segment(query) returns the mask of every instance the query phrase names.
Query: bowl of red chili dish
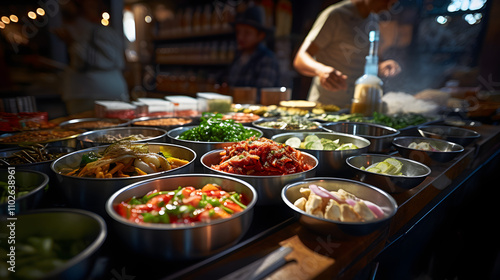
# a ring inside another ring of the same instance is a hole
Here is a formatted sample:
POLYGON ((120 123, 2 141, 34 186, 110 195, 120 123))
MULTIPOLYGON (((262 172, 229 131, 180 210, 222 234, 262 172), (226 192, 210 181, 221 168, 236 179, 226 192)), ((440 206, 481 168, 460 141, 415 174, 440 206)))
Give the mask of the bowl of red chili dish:
POLYGON ((263 205, 277 204, 281 203, 280 193, 282 188, 287 184, 315 176, 318 164, 318 160, 312 155, 293 148, 289 146, 275 142, 266 138, 250 138, 250 139, 236 143, 221 150, 217 150, 204 154, 201 158, 201 162, 204 168, 209 172, 217 174, 226 175, 240 179, 249 183, 256 188, 259 197, 258 204, 263 205))
POLYGON ((253 209, 257 199, 257 192, 249 183, 230 177, 211 174, 184 174, 160 177, 147 180, 130 185, 119 190, 110 197, 106 204, 106 211, 111 218, 111 225, 120 241, 134 251, 145 256, 167 260, 185 260, 203 258, 217 253, 235 244, 247 232, 253 217, 253 209))

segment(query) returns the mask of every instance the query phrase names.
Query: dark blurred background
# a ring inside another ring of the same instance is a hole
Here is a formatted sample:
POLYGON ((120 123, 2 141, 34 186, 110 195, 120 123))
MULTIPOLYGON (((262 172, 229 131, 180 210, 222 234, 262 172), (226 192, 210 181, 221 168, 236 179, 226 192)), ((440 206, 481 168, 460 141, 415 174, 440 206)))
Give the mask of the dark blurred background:
MULTIPOLYGON (((132 99, 144 96, 162 96, 170 94, 182 94, 194 96, 197 91, 225 91, 221 85, 216 85, 216 74, 226 68, 234 51, 233 31, 213 32, 212 25, 230 21, 234 13, 250 4, 260 5, 265 10, 268 24, 274 28, 275 34, 267 43, 279 57, 283 74, 281 80, 283 86, 292 87, 293 99, 306 99, 309 87, 310 79, 298 75, 291 66, 294 55, 320 11, 336 1, 308 0, 271 0, 251 1, 233 0, 145 1, 123 0, 105 0, 102 13, 102 24, 119 31, 125 37, 124 54, 127 62, 124 72, 132 99)), ((381 26, 382 40, 380 48, 383 57, 397 59, 402 66, 403 72, 396 79, 385 80, 385 91, 400 91, 414 94, 425 89, 438 89, 444 87, 478 87, 482 90, 495 92, 500 86, 500 18, 493 16, 500 14, 500 0, 401 0, 388 12, 381 15, 381 26)), ((3 99, 18 96, 34 96, 39 110, 49 111, 49 119, 65 115, 60 96, 60 86, 61 74, 69 61, 64 43, 51 31, 63 25, 59 5, 63 0, 2 0, 0 5, 0 95, 3 99)))

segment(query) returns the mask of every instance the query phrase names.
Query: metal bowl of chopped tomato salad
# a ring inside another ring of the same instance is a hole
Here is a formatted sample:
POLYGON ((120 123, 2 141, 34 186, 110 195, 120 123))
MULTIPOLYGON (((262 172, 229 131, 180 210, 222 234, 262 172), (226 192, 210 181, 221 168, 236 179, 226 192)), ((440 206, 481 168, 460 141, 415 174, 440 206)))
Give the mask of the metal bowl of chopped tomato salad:
POLYGON ((111 218, 111 227, 122 243, 133 251, 148 257, 166 260, 185 260, 203 258, 217 253, 235 244, 247 231, 253 218, 253 209, 257 199, 257 192, 250 184, 241 180, 227 176, 208 174, 183 174, 160 177, 139 182, 120 189, 110 197, 106 204, 106 211, 111 218))

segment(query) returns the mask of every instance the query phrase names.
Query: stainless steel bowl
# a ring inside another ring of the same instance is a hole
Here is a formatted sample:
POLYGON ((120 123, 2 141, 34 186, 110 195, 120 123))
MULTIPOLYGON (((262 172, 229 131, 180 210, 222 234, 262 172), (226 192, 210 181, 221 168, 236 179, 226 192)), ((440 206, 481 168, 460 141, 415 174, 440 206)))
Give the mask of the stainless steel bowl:
POLYGON ((7 148, 18 147, 22 145, 45 144, 51 147, 66 147, 77 148, 77 137, 86 131, 85 130, 79 129, 71 129, 71 130, 59 128, 52 128, 54 129, 49 129, 37 131, 25 131, 14 133, 7 133, 0 135, 0 147, 7 148), (9 137, 15 135, 29 135, 23 137, 28 137, 32 136, 32 133, 42 133, 45 135, 50 135, 54 138, 54 133, 59 132, 66 132, 69 131, 75 134, 65 137, 57 138, 41 141, 37 141, 33 139, 28 141, 20 142, 3 142, 9 137))
POLYGON ((351 156, 367 153, 370 142, 362 137, 347 134, 339 133, 315 132, 298 132, 296 133, 288 133, 278 134, 272 137, 272 140, 279 143, 285 143, 288 138, 297 137, 303 141, 309 135, 315 134, 320 138, 327 138, 333 140, 339 139, 341 143, 352 143, 358 147, 358 149, 334 151, 313 150, 307 149, 298 149, 304 151, 316 157, 319 163, 316 169, 316 176, 334 176, 344 174, 347 172, 351 171, 346 164, 346 159, 351 156))
POLYGON ((115 118, 81 118, 77 119, 73 119, 60 123, 59 126, 63 128, 68 129, 76 128, 88 130, 95 130, 111 128, 120 127, 124 127, 129 126, 130 120, 121 119, 115 118), (88 123, 97 122, 99 121, 106 122, 113 123, 103 127, 93 127, 88 123))
POLYGON ((316 232, 333 236, 335 238, 343 238, 351 236, 359 236, 369 234, 388 225, 397 210, 397 203, 390 195, 383 191, 365 183, 348 179, 319 177, 320 178, 313 178, 290 184, 284 187, 281 194, 282 199, 288 207, 290 207, 295 213, 302 225, 316 232), (383 218, 375 221, 367 222, 340 222, 314 216, 306 213, 293 205, 294 202, 301 197, 300 188, 307 187, 312 184, 320 186, 330 191, 335 191, 342 189, 353 194, 359 198, 372 202, 381 207, 385 214, 383 218))
MULTIPOLYGON (((171 143, 187 147, 193 149, 197 155, 202 155, 208 152, 230 146, 238 142, 215 142, 195 141, 178 139, 177 137, 184 132, 193 128, 197 126, 187 126, 185 127, 181 127, 170 130, 167 134, 168 138, 169 138, 171 143)), ((258 132, 256 138, 259 138, 263 135, 261 130, 249 127, 245 128, 258 132)), ((201 164, 198 159, 195 164, 197 168, 201 169, 201 164)))
POLYGON ((401 156, 423 163, 427 165, 437 163, 435 162, 442 163, 447 162, 452 160, 459 154, 464 151, 463 146, 454 143, 439 139, 435 139, 422 137, 406 137, 397 137, 393 140, 393 144, 401 156), (417 143, 426 142, 431 144, 435 147, 441 151, 427 151, 416 149, 412 149, 407 147, 413 142, 417 143))
POLYGON ((58 183, 58 189, 63 195, 66 201, 73 207, 81 208, 93 211, 99 214, 105 214, 105 202, 112 194, 124 186, 151 178, 172 174, 192 173, 194 170, 194 162, 196 158, 196 153, 191 149, 177 145, 160 143, 148 143, 150 152, 158 153, 160 151, 168 153, 174 157, 182 159, 189 160, 189 163, 181 167, 174 169, 141 176, 137 176, 125 178, 89 178, 64 175, 60 173, 63 168, 77 168, 81 161, 83 155, 92 152, 102 152, 108 146, 100 146, 77 151, 62 157, 53 162, 51 166, 52 171, 55 172, 58 183))
POLYGON ((318 160, 313 156, 305 152, 301 152, 304 157, 304 161, 313 167, 309 170, 297 173, 285 175, 261 176, 243 175, 224 172, 212 169, 210 166, 220 164, 221 160, 220 150, 212 151, 205 154, 201 157, 201 162, 205 170, 211 173, 237 178, 247 182, 256 188, 259 199, 257 203, 260 205, 267 205, 278 204, 280 200, 280 193, 282 188, 287 184, 315 176, 318 165, 318 160))
MULTIPOLYGON (((56 269, 43 277, 37 277, 37 279, 70 279, 75 280, 84 279, 88 279, 90 273, 93 269, 101 247, 106 239, 107 233, 106 225, 103 219, 99 216, 91 212, 75 209, 58 208, 56 209, 46 209, 27 212, 18 216, 15 222, 15 234, 16 246, 19 246, 29 238, 34 236, 41 237, 49 237, 56 241, 61 240, 65 242, 65 244, 69 241, 80 242, 85 241, 89 243, 83 250, 56 269)), ((21 277, 22 269, 30 269, 33 267, 24 267, 18 264, 15 275, 21 277)), ((19 251, 16 254, 16 262, 21 264, 22 258, 19 251)), ((2 232, 7 236, 9 227, 2 227, 2 232)))
POLYGON ((265 137, 270 139, 273 136, 278 134, 296 132, 314 132, 319 131, 317 132, 323 131, 320 123, 315 121, 311 121, 306 119, 303 120, 318 126, 314 129, 300 129, 302 130, 294 129, 284 129, 272 128, 260 125, 265 122, 276 121, 282 118, 283 117, 275 117, 273 118, 263 118, 256 121, 252 122, 253 126, 254 126, 262 131, 265 137))
POLYGON ((204 174, 186 174, 180 175, 167 176, 151 179, 133 184, 120 189, 110 197, 106 203, 106 210, 111 219, 111 224, 117 236, 123 243, 134 251, 152 258, 157 258, 167 260, 178 260, 197 259, 209 256, 228 248, 238 242, 248 229, 252 221, 254 208, 257 200, 257 194, 254 188, 246 182, 227 176, 204 174), (172 224, 139 224, 133 223, 120 216, 114 209, 115 205, 134 196, 140 197, 155 189, 162 190, 173 190, 181 186, 192 186, 196 188, 200 188, 209 183, 215 183, 221 186, 225 191, 234 191, 244 194, 250 201, 245 210, 226 219, 215 220, 208 223, 172 224))
POLYGON ((375 153, 386 153, 391 151, 392 147, 392 140, 400 134, 399 130, 390 127, 377 124, 370 123, 354 122, 338 122, 336 123, 329 123, 322 125, 327 129, 338 132, 360 136, 369 140, 371 143, 368 149, 368 152, 375 153))
POLYGON ((140 117, 142 118, 138 118, 131 121, 130 124, 135 127, 137 126, 148 127, 154 127, 167 130, 167 131, 181 126, 190 125, 194 122, 193 118, 185 117, 140 117), (147 124, 147 125, 140 122, 151 121, 161 120, 163 119, 182 119, 186 120, 186 122, 182 124, 170 125, 157 125, 147 124))
MULTIPOLYGON (((55 184, 57 181, 54 174, 51 170, 50 165, 56 160, 51 160, 47 161, 32 163, 23 164, 15 165, 9 165, 18 169, 22 169, 38 171, 48 175, 50 180, 51 184, 55 184)), ((70 147, 66 147, 58 146, 50 147, 50 146, 45 149, 50 153, 65 153, 67 154, 75 151, 75 149, 70 147)), ((20 148, 13 148, 11 149, 0 150, 0 158, 8 157, 24 149, 20 148)), ((0 168, 7 168, 7 166, 0 164, 0 168)))
POLYGON ((450 126, 428 125, 430 126, 419 126, 418 129, 419 133, 424 137, 444 140, 458 144, 464 147, 468 145, 480 137, 480 135, 478 132, 468 129, 450 126))
POLYGON ((132 142, 136 143, 155 142, 163 143, 161 142, 166 142, 167 131, 162 129, 157 128, 139 127, 124 127, 120 128, 114 128, 90 131, 83 133, 76 138, 81 148, 86 148, 98 146, 103 145, 111 144, 112 143, 99 141, 100 138, 104 136, 113 136, 124 137, 141 134, 147 138, 145 139, 132 142))
POLYGON ((395 157, 387 155, 365 154, 351 157, 346 160, 347 164, 355 171, 356 179, 374 186, 390 193, 398 193, 406 191, 415 187, 422 183, 426 177, 430 174, 431 169, 425 165, 419 162, 399 157, 395 157), (403 165, 401 171, 403 175, 394 175, 380 174, 360 169, 363 167, 367 167, 375 163, 381 162, 388 158, 394 158, 400 161, 403 165))
MULTIPOLYGON (((0 215, 10 215, 10 212, 18 214, 27 210, 36 208, 40 205, 44 198, 47 186, 49 182, 49 177, 45 174, 41 172, 32 170, 25 170, 14 168, 0 170, 0 181, 8 184, 9 186, 14 185, 20 187, 30 187, 31 191, 25 195, 21 196, 15 195, 15 204, 10 204, 9 199, 5 202, 0 204, 0 215)), ((8 191, 6 195, 11 195, 8 191)))

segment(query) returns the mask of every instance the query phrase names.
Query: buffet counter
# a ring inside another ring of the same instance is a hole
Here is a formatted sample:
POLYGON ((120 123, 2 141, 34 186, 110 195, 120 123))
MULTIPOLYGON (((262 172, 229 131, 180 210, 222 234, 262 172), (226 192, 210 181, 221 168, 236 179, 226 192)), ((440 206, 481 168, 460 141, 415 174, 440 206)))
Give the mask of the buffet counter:
MULTIPOLYGON (((391 194, 398 206, 397 212, 387 225, 365 235, 320 234, 302 225, 295 212, 283 202, 266 205, 257 205, 254 209, 253 216, 249 229, 235 245, 206 258, 184 261, 168 261, 135 254, 117 238, 117 229, 111 226, 112 222, 110 216, 103 216, 108 226, 108 237, 100 249, 99 256, 88 279, 249 279, 250 273, 254 273, 264 261, 269 262, 271 256, 283 253, 269 270, 268 279, 372 279, 392 262, 397 261, 397 265, 386 270, 396 273, 391 277, 383 276, 379 279, 404 279, 406 275, 397 273, 409 268, 420 250, 425 246, 444 220, 455 215, 454 211, 470 201, 470 197, 487 189, 485 184, 478 183, 478 178, 487 178, 500 169, 500 126, 496 126, 483 124, 472 128, 482 136, 468 146, 453 159, 444 163, 433 162, 428 165, 432 171, 421 184, 407 191, 391 194), (291 252, 284 254, 291 247, 291 252)), ((59 124, 70 119, 93 117, 92 112, 86 112, 80 115, 52 120, 51 123, 59 124)), ((417 129, 403 129, 402 136, 419 136, 417 129)), ((389 155, 397 157, 402 156, 391 145, 389 155)), ((351 173, 342 173, 339 177, 353 179, 351 173)), ((193 169, 195 173, 207 173, 199 166, 193 169)), ((49 204, 52 208, 66 205, 49 204)), ((433 125, 438 125, 441 121, 433 121, 433 125)), ((500 192, 495 190, 491 196, 500 192)))
POLYGON ((374 274, 372 268, 378 266, 378 260, 389 247, 394 246, 419 224, 429 228, 436 227, 435 223, 427 221, 428 216, 446 214, 446 204, 460 205, 470 193, 475 191, 474 175, 482 171, 498 170, 498 155, 500 151, 500 126, 483 125, 474 129, 482 135, 480 139, 466 148, 464 152, 450 162, 431 165, 432 172, 420 185, 408 191, 392 195, 398 203, 399 208, 390 225, 383 229, 365 236, 353 237, 341 237, 329 235, 320 235, 305 228, 293 216, 277 206, 255 215, 254 222, 257 228, 259 223, 267 224, 264 219, 273 219, 281 222, 258 233, 254 230, 233 248, 217 255, 189 266, 172 275, 165 273, 168 279, 182 278, 187 279, 213 279, 222 277, 235 270, 257 261, 282 246, 292 247, 293 251, 285 257, 286 263, 267 277, 270 279, 350 279, 363 273, 374 274))

